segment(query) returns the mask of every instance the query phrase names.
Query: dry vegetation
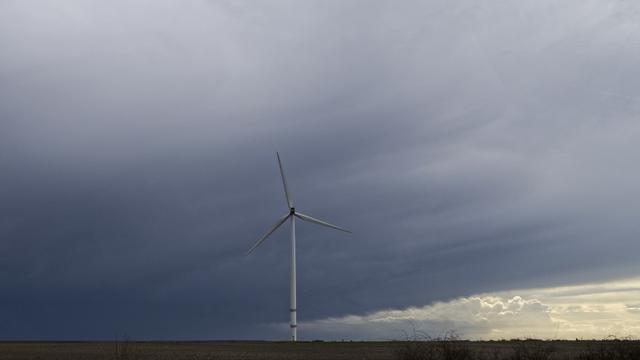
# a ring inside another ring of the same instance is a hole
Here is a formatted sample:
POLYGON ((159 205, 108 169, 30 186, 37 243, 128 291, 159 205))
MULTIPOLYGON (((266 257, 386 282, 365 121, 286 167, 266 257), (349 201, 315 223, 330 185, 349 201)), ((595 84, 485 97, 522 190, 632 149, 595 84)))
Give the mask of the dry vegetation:
POLYGON ((163 360, 173 359, 196 360, 228 360, 251 359, 259 360, 278 359, 339 359, 438 360, 617 360, 640 360, 640 342, 628 340, 581 341, 557 341, 523 340, 478 342, 460 340, 451 334, 438 338, 411 339, 407 341, 381 342, 302 342, 293 344, 285 342, 141 342, 129 341, 107 342, 66 342, 62 343, 10 342, 0 343, 0 360, 31 359, 35 360, 58 359, 139 360, 154 359, 163 360))
POLYGON ((618 339, 582 341, 546 341, 533 339, 504 341, 474 342, 461 340, 454 335, 450 333, 440 338, 413 339, 404 343, 396 351, 396 360, 640 360, 640 342, 628 339, 618 339))

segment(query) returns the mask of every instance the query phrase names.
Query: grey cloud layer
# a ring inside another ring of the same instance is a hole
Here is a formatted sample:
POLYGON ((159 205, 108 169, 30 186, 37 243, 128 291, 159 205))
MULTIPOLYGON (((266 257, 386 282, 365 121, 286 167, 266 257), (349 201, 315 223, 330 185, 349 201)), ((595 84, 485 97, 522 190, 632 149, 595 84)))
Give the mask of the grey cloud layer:
POLYGON ((247 259, 241 255, 284 209, 274 152, 281 151, 297 204, 310 213, 355 230, 351 237, 301 225, 299 246, 300 306, 303 320, 424 304, 479 292, 527 286, 545 286, 616 277, 637 272, 637 161, 639 88, 635 70, 639 53, 638 7, 625 1, 553 1, 369 2, 263 3, 221 2, 68 2, 64 4, 7 1, 0 6, 0 163, 0 281, 4 297, 0 314, 10 325, 0 328, 2 338, 109 338, 116 331, 147 338, 276 338, 281 335, 258 325, 277 322, 287 317, 287 270, 285 232, 280 233, 247 259))

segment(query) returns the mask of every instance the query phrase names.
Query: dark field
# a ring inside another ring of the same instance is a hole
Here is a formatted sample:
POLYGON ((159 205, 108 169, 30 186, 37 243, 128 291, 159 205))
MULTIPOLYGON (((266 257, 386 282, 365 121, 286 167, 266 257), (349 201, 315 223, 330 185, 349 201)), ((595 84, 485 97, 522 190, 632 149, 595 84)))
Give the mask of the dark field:
POLYGON ((336 359, 351 359, 462 360, 492 360, 496 359, 513 360, 575 359, 583 360, 618 359, 640 360, 640 342, 634 341, 526 341, 469 342, 465 341, 394 342, 300 342, 295 344, 284 342, 78 342, 6 342, 0 343, 0 360, 27 359, 181 359, 336 359))

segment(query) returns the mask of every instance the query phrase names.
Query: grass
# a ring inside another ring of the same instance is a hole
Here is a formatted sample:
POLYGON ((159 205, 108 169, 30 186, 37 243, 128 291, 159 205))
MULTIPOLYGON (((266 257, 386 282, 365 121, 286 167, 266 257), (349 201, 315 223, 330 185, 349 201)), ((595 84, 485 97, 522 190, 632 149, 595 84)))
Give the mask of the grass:
POLYGON ((84 360, 88 359, 105 360, 145 360, 149 359, 166 360, 172 359, 183 360, 228 360, 253 359, 258 360, 281 359, 286 360, 303 359, 318 360, 322 359, 417 360, 640 360, 640 342, 627 339, 572 341, 515 340, 507 341, 467 341, 448 335, 436 338, 412 338, 405 341, 381 342, 301 342, 297 343, 279 342, 139 342, 128 340, 112 342, 0 342, 0 360, 42 360, 55 359, 84 360))
POLYGON ((456 337, 445 336, 440 338, 430 339, 412 340, 405 342, 403 346, 399 348, 396 354, 396 360, 640 360, 640 342, 629 339, 619 339, 578 341, 548 341, 532 339, 489 342, 473 342, 460 340, 456 337))

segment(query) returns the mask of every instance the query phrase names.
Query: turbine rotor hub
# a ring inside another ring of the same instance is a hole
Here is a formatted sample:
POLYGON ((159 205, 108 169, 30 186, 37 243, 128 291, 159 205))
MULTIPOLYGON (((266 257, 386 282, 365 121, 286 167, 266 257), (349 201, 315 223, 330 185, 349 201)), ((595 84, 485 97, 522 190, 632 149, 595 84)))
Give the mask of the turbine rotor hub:
POLYGON ((291 215, 295 214, 295 207, 291 207, 290 210, 290 214, 293 214, 291 215))

